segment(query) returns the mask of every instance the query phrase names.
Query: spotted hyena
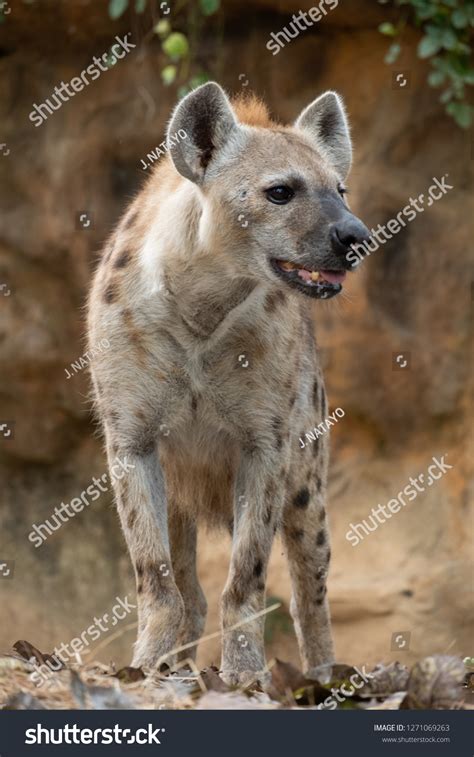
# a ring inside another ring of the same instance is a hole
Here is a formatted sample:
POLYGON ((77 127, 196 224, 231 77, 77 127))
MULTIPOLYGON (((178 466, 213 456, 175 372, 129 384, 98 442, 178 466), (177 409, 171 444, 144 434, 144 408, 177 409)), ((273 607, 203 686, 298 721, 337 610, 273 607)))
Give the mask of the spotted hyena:
MULTIPOLYGON (((110 348, 94 357, 92 371, 96 404, 104 429, 109 462, 126 457, 130 473, 114 483, 119 514, 136 575, 139 622, 133 665, 150 668, 163 657, 174 661, 173 649, 200 639, 205 624, 206 601, 196 573, 196 533, 199 520, 229 530, 233 538, 230 568, 222 599, 222 673, 227 681, 245 681, 265 669, 262 616, 255 617, 264 607, 267 566, 275 533, 280 532, 287 552, 293 590, 291 609, 305 670, 332 660, 333 652, 326 588, 330 551, 325 499, 328 458, 327 434, 302 450, 298 439, 327 416, 325 389, 311 322, 311 301, 336 296, 350 267, 346 257, 351 245, 369 237, 366 227, 346 207, 344 181, 351 163, 351 143, 344 109, 337 94, 328 91, 310 104, 291 127, 272 122, 264 105, 254 98, 231 103, 219 85, 209 82, 181 100, 171 118, 168 134, 169 155, 161 160, 110 238, 93 282, 88 315, 90 345, 109 339, 110 348)), ((196 646, 181 653, 184 658, 196 652, 196 646)))

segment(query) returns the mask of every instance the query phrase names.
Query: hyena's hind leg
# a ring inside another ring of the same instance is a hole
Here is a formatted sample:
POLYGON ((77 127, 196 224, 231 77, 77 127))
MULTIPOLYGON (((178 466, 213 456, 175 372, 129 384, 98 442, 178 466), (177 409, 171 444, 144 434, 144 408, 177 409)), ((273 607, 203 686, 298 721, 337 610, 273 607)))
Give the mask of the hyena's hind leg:
MULTIPOLYGON (((184 617, 184 604, 174 578, 168 539, 167 514, 164 479, 154 444, 140 450, 135 448, 131 453, 129 445, 120 444, 106 428, 108 458, 121 522, 136 576, 139 626, 133 661, 135 667, 153 667, 161 657, 176 647, 184 617), (127 470, 120 479, 113 475, 113 460, 123 461, 127 470)), ((175 660, 170 657, 165 661, 172 665, 175 660)))
POLYGON ((326 593, 326 583, 330 557, 330 549, 324 495, 325 471, 320 459, 325 451, 317 449, 322 439, 317 439, 315 443, 294 453, 295 460, 290 477, 287 502, 285 507, 282 534, 288 558, 292 587, 290 610, 293 618, 303 666, 306 672, 319 665, 330 662, 334 659, 334 655, 328 603, 326 593))
MULTIPOLYGON (((171 553, 175 580, 184 602, 185 614, 178 641, 178 646, 185 645, 198 640, 203 634, 206 619, 207 603, 198 579, 196 561, 197 529, 196 524, 187 516, 174 509, 171 503, 169 524, 171 553)), ((187 658, 196 659, 197 645, 178 653, 178 660, 182 660, 187 658)))

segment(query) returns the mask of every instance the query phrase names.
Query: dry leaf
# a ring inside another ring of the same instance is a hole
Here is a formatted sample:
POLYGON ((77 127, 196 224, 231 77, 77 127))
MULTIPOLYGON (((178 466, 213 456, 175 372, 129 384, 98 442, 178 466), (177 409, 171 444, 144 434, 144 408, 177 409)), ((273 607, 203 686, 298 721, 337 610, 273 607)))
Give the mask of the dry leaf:
POLYGON ((435 655, 423 659, 414 665, 409 677, 407 694, 401 706, 402 709, 451 709, 461 706, 463 701, 462 685, 465 675, 465 667, 461 659, 455 657, 442 655, 435 655))
POLYGON ((131 666, 126 666, 117 671, 113 677, 118 678, 120 682, 125 684, 130 683, 134 683, 141 680, 144 680, 146 677, 144 673, 141 668, 135 668, 131 666))
POLYGON ((65 667, 60 659, 49 654, 44 654, 42 653, 30 643, 24 640, 18 640, 13 646, 19 655, 28 661, 34 659, 38 665, 48 664, 51 661, 53 670, 58 670, 65 667))
POLYGON ((212 667, 212 666, 201 671, 201 678, 203 683, 205 687, 208 691, 213 691, 222 693, 230 691, 231 689, 221 678, 218 673, 216 668, 212 667))

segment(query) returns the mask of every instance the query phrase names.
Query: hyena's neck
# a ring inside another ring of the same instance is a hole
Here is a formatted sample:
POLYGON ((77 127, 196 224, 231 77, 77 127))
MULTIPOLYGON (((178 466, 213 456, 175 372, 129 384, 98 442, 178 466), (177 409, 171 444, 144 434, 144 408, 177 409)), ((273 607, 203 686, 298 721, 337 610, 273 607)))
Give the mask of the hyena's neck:
POLYGON ((143 276, 143 283, 149 295, 163 298, 179 314, 191 333, 200 338, 205 338, 214 333, 217 328, 234 310, 248 301, 248 307, 252 308, 255 298, 250 296, 256 289, 266 289, 257 279, 239 273, 231 256, 224 246, 226 242, 214 234, 208 233, 204 207, 196 188, 186 183, 166 200, 156 221, 148 232, 141 251, 140 260, 143 276))

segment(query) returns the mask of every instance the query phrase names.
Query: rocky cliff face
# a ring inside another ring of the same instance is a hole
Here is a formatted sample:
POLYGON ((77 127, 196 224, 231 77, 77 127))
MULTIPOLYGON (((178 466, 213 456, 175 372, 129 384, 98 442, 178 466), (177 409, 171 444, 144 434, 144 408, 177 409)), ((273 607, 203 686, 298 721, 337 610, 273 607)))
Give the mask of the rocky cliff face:
MULTIPOLYGON (((347 298, 316 306, 315 315, 331 408, 342 407, 345 415, 334 428, 330 493, 334 554, 330 593, 339 658, 361 663, 401 656, 392 634, 412 633, 407 657, 436 652, 465 653, 472 624, 467 594, 471 572, 469 481, 472 447, 469 431, 472 409, 469 376, 473 295, 469 272, 472 154, 469 138, 444 116, 433 92, 426 87, 426 68, 414 55, 415 32, 408 33, 404 56, 392 69, 383 63, 386 44, 376 28, 386 11, 365 0, 339 7, 273 57, 265 46, 271 32, 277 32, 302 5, 291 0, 250 2, 244 18, 236 2, 224 2, 224 42, 218 46, 211 30, 202 41, 200 53, 214 77, 234 94, 246 86, 264 97, 277 117, 289 121, 318 93, 330 87, 344 96, 353 127, 356 158, 350 181, 350 202, 370 227, 388 223, 413 199, 426 195, 421 211, 371 255, 347 286, 347 298), (354 547, 345 536, 351 525, 365 520, 373 508, 394 498, 416 476, 444 454, 452 469, 354 547), (428 190, 436 178, 446 189, 429 205, 428 190), (401 71, 407 83, 401 88, 395 77, 401 71)), ((0 643, 5 649, 19 637, 45 648, 78 635, 94 616, 108 611, 116 596, 133 595, 131 571, 108 492, 37 547, 27 538, 34 524, 42 523, 61 502, 68 502, 105 471, 105 459, 91 418, 85 367, 68 379, 65 372, 85 352, 83 307, 92 270, 101 243, 144 176, 140 161, 160 141, 176 94, 160 84, 161 55, 157 44, 144 41, 148 20, 127 16, 114 23, 107 18, 106 2, 18 3, 0 30, 2 123, 0 253, 0 423, 8 422, 14 434, 0 436, 1 500, 0 561, 15 561, 13 577, 0 579, 1 606, 0 643), (140 42, 134 51, 35 129, 28 117, 33 105, 46 99, 61 80, 68 81, 111 45, 114 35, 131 31, 140 42)), ((217 628, 217 598, 225 579, 229 544, 203 534, 200 567, 211 610, 208 630, 217 628)), ((288 602, 290 589, 280 545, 275 546, 269 591, 288 602)), ((294 637, 279 632, 272 639, 271 652, 295 658, 294 637)), ((126 662, 134 631, 128 631, 103 653, 126 662)), ((218 661, 217 645, 203 646, 201 660, 218 661)))

